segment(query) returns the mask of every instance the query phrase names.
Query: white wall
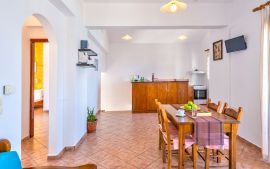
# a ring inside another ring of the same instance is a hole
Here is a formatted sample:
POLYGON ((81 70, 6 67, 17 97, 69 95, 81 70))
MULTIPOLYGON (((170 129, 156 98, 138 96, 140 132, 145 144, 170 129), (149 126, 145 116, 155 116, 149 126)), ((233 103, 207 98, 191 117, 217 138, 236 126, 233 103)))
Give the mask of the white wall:
POLYGON ((150 80, 152 73, 155 73, 155 77, 162 79, 187 78, 187 72, 192 69, 192 58, 198 56, 200 52, 199 44, 193 43, 159 44, 140 44, 130 43, 116 43, 110 44, 110 50, 106 62, 106 71, 102 72, 101 95, 102 109, 107 111, 126 110, 131 110, 131 75, 141 75, 150 80))
MULTIPOLYGON (((22 27, 24 22, 28 16, 35 14, 43 25, 46 34, 50 42, 50 110, 49 119, 49 155, 57 155, 66 146, 74 146, 86 131, 86 126, 84 122, 86 121, 86 103, 90 100, 94 102, 97 97, 98 93, 96 88, 90 89, 96 97, 87 98, 89 97, 82 92, 85 88, 80 88, 80 86, 87 86, 87 73, 78 70, 76 66, 79 45, 81 39, 88 39, 88 30, 83 26, 81 14, 76 12, 74 16, 67 15, 49 2, 51 1, 19 0, 11 1, 5 0, 1 2, 0 19, 3 23, 0 29, 1 44, 0 53, 0 88, 7 84, 14 86, 15 90, 14 94, 7 96, 0 95, 3 100, 3 113, 0 114, 0 128, 5 130, 0 130, 0 138, 6 138, 10 140, 12 145, 12 150, 17 151, 20 155, 21 147, 21 140, 22 114, 21 110, 23 105, 28 105, 22 103, 22 92, 26 92, 22 87, 22 66, 25 61, 22 57, 22 27), (82 102, 78 101, 78 97, 84 100, 82 102)), ((89 78, 98 85, 99 80, 98 75, 92 76, 90 72, 89 78)), ((79 1, 73 0, 68 1, 77 4, 76 8, 80 6, 79 1)), ((80 11, 82 10, 72 10, 74 11, 80 11)))
POLYGON ((249 141, 260 147, 261 145, 261 125, 260 102, 259 55, 260 57, 260 17, 259 13, 253 13, 252 9, 264 1, 254 1, 236 0, 232 6, 231 17, 231 21, 228 27, 224 29, 210 32, 209 33, 204 40, 203 47, 205 49, 211 49, 210 53, 212 58, 212 43, 220 39, 226 40, 241 35, 245 35, 247 42, 248 50, 227 54, 224 50, 224 59, 220 61, 213 61, 211 57, 210 70, 210 79, 209 83, 210 87, 210 96, 215 101, 221 100, 224 102, 228 102, 231 106, 236 107, 242 106, 244 108, 244 112, 239 129, 239 135, 249 141))
POLYGON ((23 27, 22 32, 22 121, 21 119, 22 124, 21 131, 21 139, 25 138, 29 136, 29 127, 30 111, 29 107, 30 103, 30 39, 47 39, 47 37, 42 27, 23 27))

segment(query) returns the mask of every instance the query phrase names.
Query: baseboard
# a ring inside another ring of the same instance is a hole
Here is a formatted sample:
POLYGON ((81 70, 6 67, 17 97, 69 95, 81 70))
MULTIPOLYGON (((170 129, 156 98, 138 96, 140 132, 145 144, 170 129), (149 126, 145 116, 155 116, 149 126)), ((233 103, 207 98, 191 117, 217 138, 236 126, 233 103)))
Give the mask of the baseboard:
POLYGON ((242 141, 249 145, 250 146, 255 147, 257 150, 262 151, 262 149, 256 145, 250 142, 238 135, 237 134, 237 138, 242 141))
POLYGON ((111 110, 109 111, 105 111, 108 112, 112 113, 117 112, 123 112, 121 113, 125 112, 128 113, 132 113, 132 110, 111 110))
POLYGON ((22 142, 27 140, 30 139, 30 136, 27 136, 21 140, 22 142))
POLYGON ((96 115, 98 115, 102 112, 104 112, 102 110, 98 110, 96 113, 96 115))
POLYGON ((60 159, 63 155, 65 151, 65 148, 63 148, 59 154, 54 156, 47 156, 47 159, 50 160, 56 160, 60 159))
POLYGON ((77 143, 75 146, 68 146, 64 147, 62 151, 57 155, 53 156, 48 156, 47 159, 50 160, 55 160, 59 159, 63 156, 66 151, 74 151, 79 148, 79 147, 83 142, 86 138, 87 134, 86 132, 82 137, 77 143))
POLYGON ((77 149, 83 142, 85 139, 87 135, 87 133, 85 133, 75 146, 69 146, 65 147, 65 151, 73 151, 77 149))

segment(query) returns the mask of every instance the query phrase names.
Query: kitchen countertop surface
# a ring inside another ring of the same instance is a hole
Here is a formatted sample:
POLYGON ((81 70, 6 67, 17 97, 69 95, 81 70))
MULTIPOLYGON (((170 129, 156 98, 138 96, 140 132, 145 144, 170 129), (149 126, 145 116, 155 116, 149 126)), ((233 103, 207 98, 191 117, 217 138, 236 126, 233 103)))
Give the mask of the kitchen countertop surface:
POLYGON ((153 81, 147 80, 143 81, 145 82, 137 81, 138 82, 135 81, 131 83, 151 83, 166 82, 189 82, 189 80, 187 79, 158 79, 153 81))

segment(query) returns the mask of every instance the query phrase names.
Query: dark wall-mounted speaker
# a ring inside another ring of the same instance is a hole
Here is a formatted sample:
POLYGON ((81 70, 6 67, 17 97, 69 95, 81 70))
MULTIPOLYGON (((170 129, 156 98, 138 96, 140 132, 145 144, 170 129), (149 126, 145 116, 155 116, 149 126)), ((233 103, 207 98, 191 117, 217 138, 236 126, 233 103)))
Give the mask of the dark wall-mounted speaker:
POLYGON ((81 40, 81 49, 87 49, 88 47, 88 41, 86 40, 81 40))

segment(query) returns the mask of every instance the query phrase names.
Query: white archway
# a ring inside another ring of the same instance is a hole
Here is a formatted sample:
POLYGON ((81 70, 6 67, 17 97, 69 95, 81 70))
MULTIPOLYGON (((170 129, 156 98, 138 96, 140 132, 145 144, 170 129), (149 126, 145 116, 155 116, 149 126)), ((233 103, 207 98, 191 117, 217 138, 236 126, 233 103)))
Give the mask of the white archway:
POLYGON ((58 98, 60 98, 61 93, 59 93, 59 82, 58 84, 59 71, 58 62, 59 58, 57 48, 57 40, 56 35, 51 24, 50 23, 43 15, 39 14, 35 14, 31 15, 33 16, 39 21, 42 26, 45 33, 49 41, 50 54, 49 59, 49 89, 50 87, 49 94, 49 122, 48 143, 48 156, 50 156, 50 154, 55 155, 56 152, 60 152, 62 150, 58 150, 61 148, 63 141, 62 142, 63 138, 62 122, 63 118, 59 117, 59 113, 57 113, 59 110, 60 105, 59 107, 60 102, 58 98))

